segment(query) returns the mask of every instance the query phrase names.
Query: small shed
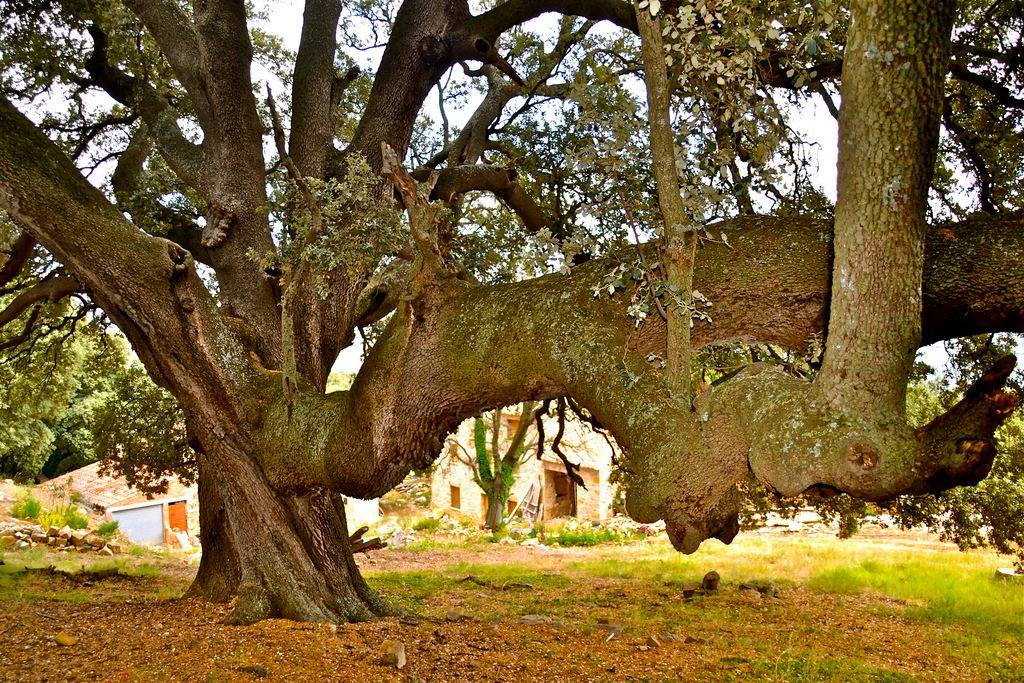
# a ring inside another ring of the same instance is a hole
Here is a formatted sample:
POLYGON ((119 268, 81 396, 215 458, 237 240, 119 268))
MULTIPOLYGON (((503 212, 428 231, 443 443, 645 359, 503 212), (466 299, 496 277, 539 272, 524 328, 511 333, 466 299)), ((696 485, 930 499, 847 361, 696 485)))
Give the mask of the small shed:
POLYGON ((123 477, 101 475, 99 463, 93 463, 50 480, 41 486, 67 491, 79 497, 83 502, 110 519, 118 522, 120 531, 132 542, 149 545, 168 545, 189 548, 199 532, 197 486, 185 484, 175 477, 169 477, 167 491, 162 494, 147 494, 129 485, 123 477))

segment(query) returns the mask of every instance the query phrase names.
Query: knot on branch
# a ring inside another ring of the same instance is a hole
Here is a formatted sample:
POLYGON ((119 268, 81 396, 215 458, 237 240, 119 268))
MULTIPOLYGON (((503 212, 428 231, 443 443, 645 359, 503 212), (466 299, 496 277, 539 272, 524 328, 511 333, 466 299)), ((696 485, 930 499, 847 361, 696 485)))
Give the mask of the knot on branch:
POLYGON ((493 42, 480 35, 471 35, 463 38, 454 43, 451 48, 450 60, 461 63, 465 72, 468 76, 486 75, 482 69, 471 69, 464 63, 468 61, 476 61, 494 66, 503 73, 518 86, 523 87, 525 83, 512 66, 501 55, 493 42))
POLYGON ((188 273, 190 266, 190 254, 184 249, 174 242, 167 240, 167 248, 168 256, 172 264, 171 271, 171 279, 177 279, 184 276, 188 273))
POLYGON ((997 451, 994 433, 1018 405, 1018 397, 1002 389, 1015 365, 1015 359, 1008 355, 969 388, 960 402, 925 426, 913 431, 900 415, 885 423, 829 403, 816 385, 766 365, 751 365, 697 398, 693 415, 679 408, 673 426, 664 425, 657 438, 638 439, 630 445, 629 456, 634 473, 626 478, 626 503, 629 514, 642 523, 663 519, 673 545, 682 552, 694 552, 705 539, 715 537, 727 542, 735 535, 740 501, 737 487, 751 472, 770 489, 785 497, 821 492, 844 493, 863 500, 880 501, 907 494, 936 493, 955 486, 974 485, 988 474, 997 451))
POLYGON ((211 204, 206 226, 202 229, 201 244, 204 248, 211 249, 222 246, 227 240, 234 226, 238 220, 238 211, 227 203, 222 204, 211 204))

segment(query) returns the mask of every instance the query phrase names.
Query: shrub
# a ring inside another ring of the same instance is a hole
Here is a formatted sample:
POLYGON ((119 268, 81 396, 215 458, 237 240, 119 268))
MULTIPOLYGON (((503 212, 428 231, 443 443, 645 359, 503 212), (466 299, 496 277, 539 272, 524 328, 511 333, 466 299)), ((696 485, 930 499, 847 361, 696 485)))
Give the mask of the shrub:
POLYGON ((15 502, 11 509, 11 515, 19 519, 28 520, 35 520, 39 518, 42 508, 40 501, 31 495, 28 495, 15 502))
POLYGON ((427 517, 419 520, 413 524, 413 530, 418 531, 436 531, 440 529, 441 523, 440 519, 431 517, 427 517))
POLYGON ((54 527, 60 528, 66 526, 75 529, 85 529, 88 525, 88 519, 72 504, 59 505, 42 513, 38 519, 40 525, 47 528, 54 527))
POLYGON ((578 546, 583 547, 595 546, 604 543, 611 543, 628 541, 640 537, 636 534, 624 533, 612 528, 572 528, 564 527, 553 533, 549 533, 544 536, 542 542, 547 545, 557 544, 564 547, 578 546))
POLYGON ((70 507, 65 513, 66 524, 73 529, 85 529, 88 525, 88 519, 74 507, 70 507))
POLYGON ((110 538, 118 531, 119 523, 117 520, 111 520, 101 523, 96 531, 98 535, 104 538, 110 538))

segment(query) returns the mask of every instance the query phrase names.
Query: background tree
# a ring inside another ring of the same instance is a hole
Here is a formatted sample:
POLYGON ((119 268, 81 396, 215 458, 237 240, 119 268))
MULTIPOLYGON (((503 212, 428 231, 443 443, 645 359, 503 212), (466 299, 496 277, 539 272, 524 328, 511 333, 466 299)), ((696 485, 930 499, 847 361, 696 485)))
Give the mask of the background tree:
MULTIPOLYGON (((853 2, 850 12, 821 2, 681 2, 658 10, 671 83, 679 187, 700 238, 689 296, 699 291, 712 308, 691 306, 690 346, 757 341, 801 351, 813 338, 825 341, 824 365, 813 382, 756 364, 689 400, 667 382, 661 363, 679 352, 662 314, 673 302, 655 248, 663 234, 646 151, 647 139, 634 7, 616 0, 575 3, 512 0, 474 13, 464 1, 408 0, 399 5, 308 0, 294 56, 262 28, 260 10, 234 0, 61 3, 25 0, 4 5, 0 130, 0 204, 21 232, 3 269, 21 273, 25 246, 41 245, 84 306, 98 307, 122 330, 153 380, 178 400, 199 473, 204 553, 194 592, 236 600, 230 619, 240 623, 271 616, 316 620, 360 619, 390 611, 357 574, 337 493, 373 498, 435 459, 448 432, 467 416, 520 401, 571 397, 609 430, 626 454, 629 511, 643 521, 664 518, 675 546, 690 552, 707 538, 732 539, 748 474, 781 495, 846 493, 870 501, 978 482, 996 457, 992 434, 1015 405, 1001 387, 1013 366, 1002 359, 941 416, 915 432, 902 402, 919 343, 1022 328, 1022 234, 1014 192, 992 192, 979 217, 934 210, 927 201, 982 142, 947 147, 940 135, 948 86, 999 114, 997 127, 952 101, 953 123, 1004 150, 1015 144, 1020 14, 1006 4, 952 3, 853 2), (789 107, 816 98, 830 105, 841 74, 839 188, 835 212, 807 180, 807 149, 791 131, 789 107), (385 45, 372 77, 355 72, 339 51, 340 19, 385 45), (361 328, 373 344, 348 391, 325 393, 331 365, 361 328), (430 126, 419 114, 438 84, 448 104, 479 87, 464 127, 430 126), (546 11, 567 15, 548 31, 525 26, 546 11), (501 268, 500 253, 510 253, 522 267, 501 268), (86 175, 114 162, 109 180, 86 175)), ((38 331, 37 304, 59 298, 46 275, 19 292, 4 311, 18 338, 38 331)), ((1013 164, 996 165, 981 155, 993 184, 1016 179, 1013 164)))
POLYGON ((514 431, 509 431, 503 423, 504 410, 499 408, 483 416, 475 416, 473 424, 473 443, 474 451, 471 455, 460 443, 455 442, 458 450, 454 455, 471 469, 474 481, 487 496, 486 528, 496 532, 504 526, 506 507, 518 468, 532 455, 529 450, 531 445, 527 440, 531 428, 534 403, 528 402, 520 405, 520 419, 514 431))

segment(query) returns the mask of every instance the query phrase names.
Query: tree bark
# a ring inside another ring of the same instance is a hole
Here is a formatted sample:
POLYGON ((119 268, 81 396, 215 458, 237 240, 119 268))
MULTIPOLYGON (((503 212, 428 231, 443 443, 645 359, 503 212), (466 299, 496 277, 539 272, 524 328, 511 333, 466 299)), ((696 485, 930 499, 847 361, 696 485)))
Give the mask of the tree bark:
POLYGON ((933 172, 952 27, 957 2, 950 0, 861 0, 854 3, 843 69, 835 227, 835 258, 829 332, 820 381, 821 392, 832 407, 861 414, 881 424, 904 424, 906 384, 921 340, 921 319, 928 190, 933 172))
POLYGON ((641 42, 641 49, 648 104, 652 165, 664 230, 662 257, 665 278, 671 291, 680 303, 669 307, 665 368, 667 380, 678 395, 685 400, 690 399, 692 293, 696 235, 692 229, 680 191, 678 174, 676 169, 675 136, 671 124, 671 92, 662 37, 662 23, 660 18, 652 15, 649 8, 637 10, 636 16, 641 42))
POLYGON ((186 595, 202 597, 213 602, 227 602, 237 594, 241 577, 240 559, 220 492, 221 483, 218 479, 216 471, 207 464, 206 459, 201 457, 198 487, 200 531, 202 554, 198 571, 186 595))
POLYGON ((341 496, 322 487, 307 487, 301 491, 274 491, 252 457, 248 437, 244 434, 210 434, 201 435, 208 468, 217 470, 214 498, 207 496, 206 503, 222 503, 215 511, 214 552, 208 567, 201 571, 191 592, 223 600, 234 586, 235 603, 226 623, 246 624, 273 617, 305 621, 347 622, 364 620, 397 613, 365 583, 354 560, 341 496), (234 553, 223 552, 225 536, 234 553))
POLYGON ((504 508, 506 501, 501 495, 503 487, 496 478, 491 488, 487 493, 487 500, 488 506, 485 523, 486 528, 492 531, 497 531, 502 528, 504 521, 504 508))

